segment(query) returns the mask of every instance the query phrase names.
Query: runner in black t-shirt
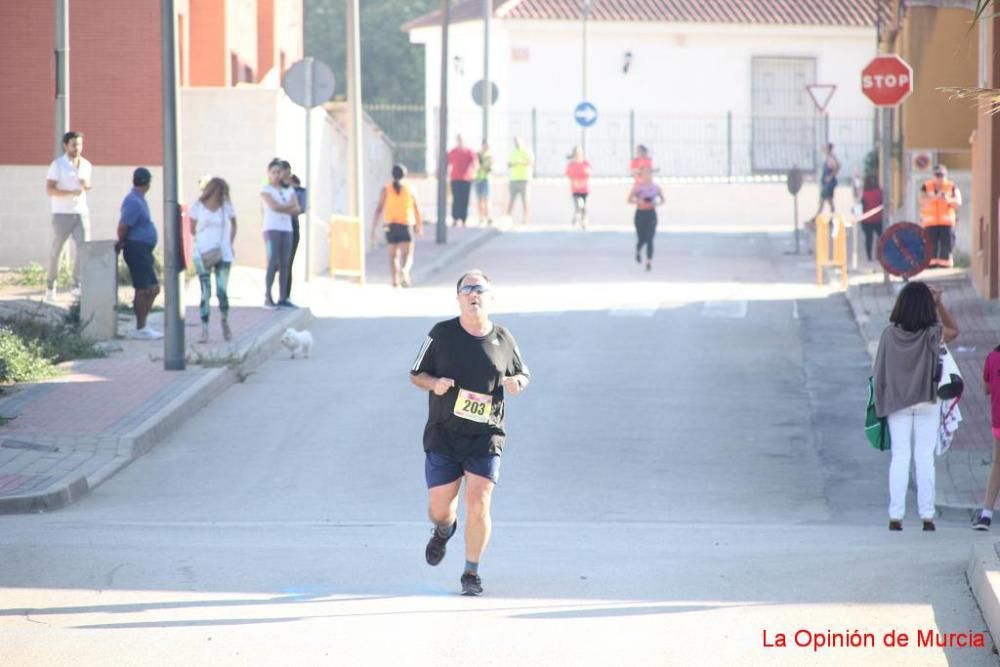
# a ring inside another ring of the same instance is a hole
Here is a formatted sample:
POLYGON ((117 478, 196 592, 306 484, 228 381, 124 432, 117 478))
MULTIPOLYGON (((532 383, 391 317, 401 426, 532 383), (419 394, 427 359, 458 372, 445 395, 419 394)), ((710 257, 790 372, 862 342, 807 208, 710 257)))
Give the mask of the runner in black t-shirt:
POLYGON ((517 395, 528 385, 529 374, 513 337, 506 329, 490 321, 488 311, 491 295, 489 278, 479 270, 465 273, 457 282, 460 317, 436 324, 425 341, 411 370, 411 382, 429 393, 429 417, 424 431, 425 475, 429 491, 429 516, 436 526, 424 552, 429 565, 439 564, 445 555, 447 541, 457 530, 456 510, 462 478, 466 479, 466 564, 461 580, 463 595, 480 595, 483 589, 478 574, 479 560, 488 542, 491 529, 490 506, 491 493, 499 477, 500 456, 504 443, 504 394, 517 395))

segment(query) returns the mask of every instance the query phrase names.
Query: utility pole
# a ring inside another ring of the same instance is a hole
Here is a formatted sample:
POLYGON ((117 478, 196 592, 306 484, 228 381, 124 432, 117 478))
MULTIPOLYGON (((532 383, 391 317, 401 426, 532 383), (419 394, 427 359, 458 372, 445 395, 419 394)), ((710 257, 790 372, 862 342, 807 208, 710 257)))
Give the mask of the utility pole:
POLYGON ((442 24, 441 69, 439 113, 439 134, 437 206, 436 240, 437 244, 445 244, 447 240, 446 215, 447 181, 447 122, 448 110, 447 105, 448 83, 448 32, 450 20, 450 0, 442 0, 442 24))
POLYGON ((484 32, 484 39, 483 37, 484 48, 483 101, 482 110, 482 143, 487 144, 489 135, 489 125, 490 109, 492 102, 492 84, 490 78, 490 45, 492 10, 492 0, 483 0, 484 32))
POLYGON ((179 179, 176 48, 176 19, 173 0, 161 0, 161 58, 163 141, 164 257, 165 310, 164 355, 164 370, 185 370, 184 324, 180 286, 180 236, 179 179))
MULTIPOLYGON (((593 0, 583 0, 582 9, 582 55, 581 62, 582 84, 582 96, 581 101, 587 101, 587 85, 588 73, 587 69, 588 51, 588 20, 593 0)), ((581 127, 581 147, 586 155, 586 128, 581 127)))
MULTIPOLYGON (((364 263, 364 191, 362 142, 363 138, 363 118, 360 55, 360 17, 359 0, 346 0, 347 34, 347 92, 351 118, 349 149, 348 184, 349 190, 349 214, 359 220, 361 232, 361 256, 364 263)), ((361 269, 364 276, 364 265, 361 269)))
POLYGON ((56 13, 55 76, 55 118, 54 122, 55 136, 55 154, 57 158, 63 154, 62 136, 69 130, 69 62, 68 58, 69 48, 69 29, 68 0, 56 0, 56 13))

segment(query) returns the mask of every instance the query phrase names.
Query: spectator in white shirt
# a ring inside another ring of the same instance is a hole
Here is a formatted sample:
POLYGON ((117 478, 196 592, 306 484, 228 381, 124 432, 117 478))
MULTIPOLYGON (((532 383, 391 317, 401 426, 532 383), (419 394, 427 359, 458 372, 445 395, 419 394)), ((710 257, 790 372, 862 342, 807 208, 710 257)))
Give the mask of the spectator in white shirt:
MULTIPOLYGON (((89 211, 87 203, 86 192, 91 189, 92 164, 82 156, 83 136, 80 132, 70 131, 63 135, 64 154, 51 164, 47 175, 46 190, 51 200, 53 235, 49 258, 46 287, 46 301, 56 300, 56 285, 58 274, 59 259, 67 239, 73 237, 78 257, 81 244, 89 239, 89 211)), ((78 258, 73 267, 74 294, 78 294, 80 275, 78 258)))
POLYGON ((193 261, 201 286, 200 314, 202 327, 199 343, 207 343, 209 339, 209 324, 211 289, 211 277, 214 270, 216 282, 216 292, 220 311, 223 336, 226 341, 231 340, 232 334, 228 320, 229 306, 227 288, 230 269, 234 258, 233 245, 237 230, 237 221, 231 201, 227 182, 220 177, 213 177, 206 184, 199 198, 191 207, 189 213, 191 229, 194 239, 193 261))

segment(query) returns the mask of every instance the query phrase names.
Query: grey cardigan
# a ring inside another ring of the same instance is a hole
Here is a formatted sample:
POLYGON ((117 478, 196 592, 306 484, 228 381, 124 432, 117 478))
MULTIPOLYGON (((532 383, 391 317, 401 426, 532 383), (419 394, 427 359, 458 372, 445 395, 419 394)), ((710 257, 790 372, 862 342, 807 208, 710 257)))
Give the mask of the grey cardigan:
POLYGON ((936 389, 934 379, 936 375, 943 330, 941 323, 937 324, 916 332, 909 332, 894 324, 887 326, 881 336, 873 368, 876 415, 884 418, 892 413, 919 403, 936 401, 936 389))

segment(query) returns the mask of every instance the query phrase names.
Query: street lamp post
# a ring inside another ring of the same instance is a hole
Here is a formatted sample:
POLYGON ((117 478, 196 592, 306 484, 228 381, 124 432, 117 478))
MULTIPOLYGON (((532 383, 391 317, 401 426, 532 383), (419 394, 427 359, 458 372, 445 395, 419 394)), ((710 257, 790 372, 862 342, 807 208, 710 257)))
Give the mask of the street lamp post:
POLYGON ((161 56, 163 140, 164 260, 165 313, 164 370, 184 370, 186 362, 185 355, 183 307, 180 281, 181 225, 179 201, 179 172, 176 51, 176 17, 173 0, 161 0, 161 24, 162 52, 161 56))
POLYGON ((447 181, 447 108, 448 78, 448 29, 450 21, 450 0, 442 0, 442 38, 441 69, 439 113, 439 145, 437 170, 438 174, 436 238, 437 244, 445 244, 447 240, 446 215, 447 181))
MULTIPOLYGON (((587 83, 588 75, 587 71, 588 49, 588 22, 589 14, 592 8, 593 0, 583 0, 581 12, 582 20, 582 55, 581 62, 582 84, 582 101, 587 101, 587 83)), ((581 127, 581 148, 586 152, 586 128, 581 127)))

